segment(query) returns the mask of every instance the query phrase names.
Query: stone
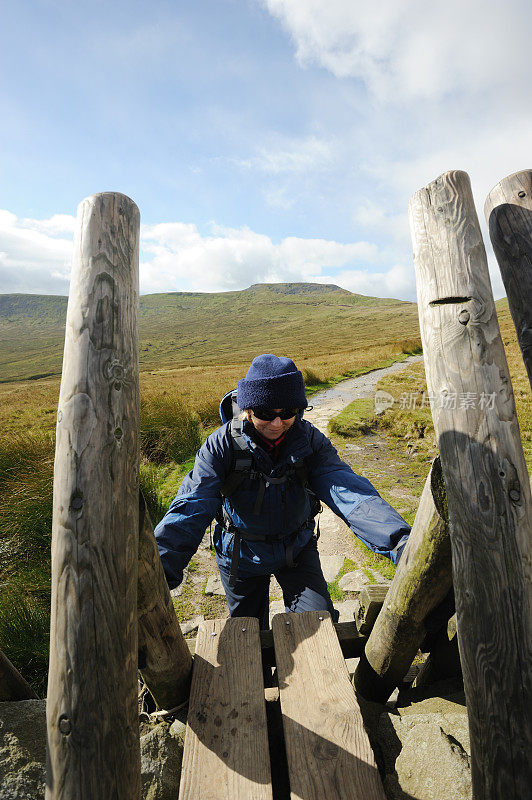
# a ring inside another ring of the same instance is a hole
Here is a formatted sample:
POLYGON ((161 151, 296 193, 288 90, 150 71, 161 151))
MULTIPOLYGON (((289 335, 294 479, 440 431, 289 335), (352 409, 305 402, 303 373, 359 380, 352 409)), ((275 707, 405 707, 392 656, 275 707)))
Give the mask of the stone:
POLYGON ((21 701, 0 703, 0 797, 4 800, 44 800, 46 751, 46 714, 45 701, 38 700, 21 701))
POLYGON ((373 577, 378 584, 391 584, 391 580, 387 578, 382 575, 376 570, 371 570, 373 577))
POLYGON ((361 568, 355 571, 349 572, 343 575, 338 584, 339 588, 345 591, 356 592, 360 592, 364 586, 368 585, 371 581, 361 568))
POLYGON ((269 615, 270 627, 273 618, 276 614, 285 613, 285 605, 283 600, 275 600, 270 603, 269 615))
POLYGON ((340 614, 338 622, 352 622, 354 619, 354 615, 356 608, 356 599, 349 599, 344 601, 334 603, 335 609, 339 611, 340 614))
POLYGON ((219 574, 213 574, 209 576, 205 590, 205 594, 208 595, 225 596, 225 592, 219 574))
POLYGON ((344 556, 338 555, 332 555, 328 556, 320 556, 320 561, 324 577, 327 583, 332 583, 336 578, 344 562, 344 556))
POLYGON ((179 793, 179 788, 183 748, 183 734, 166 723, 159 723, 140 739, 141 747, 142 800, 175 800, 179 793))
MULTIPOLYGON (((0 797, 4 800, 44 800, 45 794, 46 732, 46 704, 44 700, 0 702, 0 797)), ((142 784, 142 800, 174 800, 178 797, 185 728, 184 722, 176 720, 170 725, 161 722, 140 737, 142 784)))
POLYGON ((413 797, 417 800, 434 800, 439 797, 448 800, 472 800, 470 765, 470 746, 467 715, 463 709, 461 713, 449 711, 446 706, 444 712, 420 713, 409 713, 401 716, 394 713, 385 713, 380 716, 377 733, 378 749, 384 761, 385 775, 384 784, 388 800, 404 800, 405 796, 413 797))
POLYGON ((205 618, 204 615, 198 615, 188 620, 187 620, 180 624, 181 631, 185 635, 197 629, 200 623, 204 621, 205 618))

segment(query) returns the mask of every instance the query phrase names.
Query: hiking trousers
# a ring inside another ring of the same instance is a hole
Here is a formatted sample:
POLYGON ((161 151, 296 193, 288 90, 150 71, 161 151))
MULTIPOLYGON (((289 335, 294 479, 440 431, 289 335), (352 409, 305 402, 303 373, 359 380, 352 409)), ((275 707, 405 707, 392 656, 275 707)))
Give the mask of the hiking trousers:
POLYGON ((221 579, 225 591, 231 617, 258 617, 260 629, 267 629, 269 625, 269 589, 271 573, 273 574, 281 586, 286 612, 300 612, 314 610, 328 610, 334 623, 338 620, 339 612, 334 609, 320 563, 316 540, 312 537, 307 545, 298 554, 293 567, 286 566, 274 572, 236 580, 235 586, 229 586, 230 569, 218 562, 221 579))

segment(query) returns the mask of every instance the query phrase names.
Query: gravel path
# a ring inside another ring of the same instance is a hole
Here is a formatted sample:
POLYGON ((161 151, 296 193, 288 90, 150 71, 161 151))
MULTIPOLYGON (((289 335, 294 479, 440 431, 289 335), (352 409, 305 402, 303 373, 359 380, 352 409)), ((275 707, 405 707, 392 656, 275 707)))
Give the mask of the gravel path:
MULTIPOLYGON (((391 366, 373 371, 361 376, 343 381, 335 387, 324 391, 312 396, 309 400, 314 409, 305 413, 305 417, 326 435, 328 421, 335 416, 347 405, 357 399, 367 398, 372 396, 379 380, 385 375, 403 370, 408 366, 421 360, 424 356, 410 356, 402 362, 395 362, 391 366)), ((335 515, 326 506, 320 517, 320 532, 319 549, 322 560, 326 565, 330 557, 348 557, 358 561, 358 552, 355 546, 353 535, 347 526, 335 515)))

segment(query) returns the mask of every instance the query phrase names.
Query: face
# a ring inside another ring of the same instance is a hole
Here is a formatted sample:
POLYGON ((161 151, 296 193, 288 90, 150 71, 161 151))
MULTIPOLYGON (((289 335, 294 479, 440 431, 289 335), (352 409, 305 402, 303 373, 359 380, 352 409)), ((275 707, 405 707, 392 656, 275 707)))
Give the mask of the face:
MULTIPOLYGON (((286 420, 282 420, 278 415, 274 420, 270 421, 262 420, 254 416, 253 411, 248 411, 248 418, 252 423, 258 432, 265 438, 269 440, 274 441, 284 434, 293 424, 295 420, 295 416, 286 420)), ((275 411, 279 412, 283 409, 272 409, 275 411)))

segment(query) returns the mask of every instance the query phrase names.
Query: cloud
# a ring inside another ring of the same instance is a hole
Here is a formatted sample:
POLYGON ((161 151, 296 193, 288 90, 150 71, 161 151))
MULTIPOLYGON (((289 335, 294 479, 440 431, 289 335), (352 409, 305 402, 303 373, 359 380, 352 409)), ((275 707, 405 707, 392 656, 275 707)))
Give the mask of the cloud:
MULTIPOLYGON (((195 224, 177 222, 141 226, 140 288, 142 293, 178 291, 214 292, 243 289, 254 283, 273 282, 305 282, 334 283, 359 294, 415 300, 414 270, 407 261, 393 261, 392 251, 365 240, 344 243, 320 238, 285 237, 277 244, 269 237, 246 228, 228 228, 211 223, 209 234, 202 234, 195 224)), ((19 219, 9 211, 0 211, 0 292, 49 293, 68 294, 74 217, 57 215, 45 220, 19 219)), ((384 223, 385 215, 378 208, 367 206, 358 213, 376 227, 384 223)), ((492 259, 491 268, 496 296, 504 295, 496 264, 492 259)))
POLYGON ((68 290, 68 281, 72 252, 72 235, 76 218, 65 215, 55 215, 46 220, 20 219, 8 210, 0 210, 0 291, 67 294, 68 290))
POLYGON ((241 167, 257 170, 274 175, 290 173, 303 173, 307 174, 312 171, 328 168, 334 160, 334 147, 331 143, 315 136, 308 136, 293 140, 280 142, 276 148, 258 148, 255 155, 247 159, 232 159, 233 163, 241 167))
POLYGON ((428 4, 422 0, 382 0, 373 4, 360 0, 262 0, 270 14, 279 20, 294 41, 297 59, 301 65, 319 64, 338 78, 360 78, 377 97, 400 101, 442 97, 451 92, 476 92, 496 89, 503 85, 526 87, 530 68, 527 42, 532 16, 532 7, 524 0, 496 1, 487 6, 484 0, 448 0, 444 3, 428 4))

